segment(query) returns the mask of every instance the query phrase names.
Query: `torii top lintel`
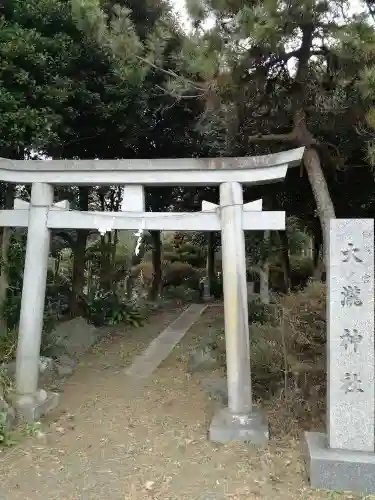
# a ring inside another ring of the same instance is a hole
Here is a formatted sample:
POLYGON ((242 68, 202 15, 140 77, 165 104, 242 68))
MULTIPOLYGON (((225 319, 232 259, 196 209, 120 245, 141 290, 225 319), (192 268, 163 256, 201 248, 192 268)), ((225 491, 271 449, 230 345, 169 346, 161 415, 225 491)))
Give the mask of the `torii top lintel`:
POLYGON ((154 185, 213 185, 225 182, 240 182, 244 184, 260 184, 279 181, 285 177, 288 166, 296 166, 300 164, 304 151, 304 147, 273 154, 253 157, 194 159, 190 158, 176 159, 132 159, 110 160, 13 160, 0 158, 0 181, 22 184, 41 182, 59 185, 63 184, 76 185, 114 185, 131 184, 154 185))

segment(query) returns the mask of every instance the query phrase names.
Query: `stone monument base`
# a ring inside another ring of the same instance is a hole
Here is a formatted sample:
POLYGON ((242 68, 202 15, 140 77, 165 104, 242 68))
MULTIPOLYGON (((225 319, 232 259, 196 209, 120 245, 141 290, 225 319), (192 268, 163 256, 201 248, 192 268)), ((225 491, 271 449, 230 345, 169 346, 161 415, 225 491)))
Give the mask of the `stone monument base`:
POLYGON ((256 445, 263 445, 269 442, 269 429, 268 424, 262 412, 258 409, 254 407, 251 414, 244 416, 237 416, 232 414, 228 408, 223 408, 214 416, 209 429, 209 440, 221 443, 226 443, 232 441, 238 441, 246 443, 252 443, 256 445))
POLYGON ((39 389, 35 396, 23 395, 18 395, 14 394, 12 398, 12 405, 16 413, 16 417, 18 420, 30 423, 37 421, 44 415, 59 405, 59 393, 47 392, 42 389, 39 389))
POLYGON ((367 495, 375 493, 375 453, 369 452, 359 452, 344 450, 338 450, 327 448, 327 438, 325 434, 314 432, 306 432, 304 442, 304 455, 307 471, 312 488, 340 491, 345 491, 367 495))

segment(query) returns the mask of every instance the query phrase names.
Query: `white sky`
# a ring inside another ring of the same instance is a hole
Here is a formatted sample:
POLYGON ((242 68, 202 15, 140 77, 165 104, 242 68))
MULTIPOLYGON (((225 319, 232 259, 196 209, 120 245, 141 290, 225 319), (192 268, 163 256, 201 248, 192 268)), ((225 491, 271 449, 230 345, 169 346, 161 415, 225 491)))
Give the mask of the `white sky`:
MULTIPOLYGON (((186 29, 189 29, 190 25, 188 17, 185 6, 187 2, 184 0, 169 0, 174 7, 175 12, 177 13, 182 25, 185 25, 186 29)), ((350 10, 354 13, 360 13, 363 9, 363 4, 362 0, 350 0, 350 10)), ((210 24, 208 21, 208 27, 210 24)))
POLYGON ((182 22, 182 24, 184 24, 188 25, 188 17, 186 13, 185 4, 185 0, 170 0, 171 4, 173 5, 174 9, 178 15, 178 16, 182 22))
MULTIPOLYGON (((181 24, 185 29, 186 31, 190 31, 192 27, 186 10, 186 0, 170 0, 173 7, 181 24)), ((366 8, 363 0, 350 0, 350 8, 348 14, 356 14, 363 12, 366 8)), ((288 68, 291 73, 295 70, 295 59, 288 60, 288 68)), ((205 23, 205 28, 211 28, 214 24, 214 19, 208 19, 205 23)), ((294 49, 290 46, 290 50, 294 49)))

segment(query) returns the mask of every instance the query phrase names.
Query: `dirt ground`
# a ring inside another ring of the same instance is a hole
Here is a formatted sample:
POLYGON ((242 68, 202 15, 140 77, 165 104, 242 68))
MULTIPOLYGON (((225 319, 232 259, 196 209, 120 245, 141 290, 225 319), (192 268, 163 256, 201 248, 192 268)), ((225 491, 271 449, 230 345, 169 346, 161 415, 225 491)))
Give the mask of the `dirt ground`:
MULTIPOLYGON (((287 500, 360 499, 357 496, 313 491, 308 488, 301 457, 298 431, 274 436, 266 448, 258 450, 243 444, 218 445, 207 441, 207 430, 215 406, 201 389, 200 381, 204 374, 188 375, 186 371, 186 353, 212 328, 220 327, 222 319, 216 306, 208 309, 167 359, 143 386, 131 385, 124 374, 124 368, 130 364, 132 359, 178 315, 177 311, 156 315, 145 327, 130 331, 125 336, 113 335, 84 357, 73 376, 66 385, 59 409, 43 423, 48 440, 29 438, 0 456, 0 498, 10 500, 100 500, 151 500, 220 500, 225 499, 240 500, 287 500)), ((280 405, 268 405, 271 426, 280 405)))

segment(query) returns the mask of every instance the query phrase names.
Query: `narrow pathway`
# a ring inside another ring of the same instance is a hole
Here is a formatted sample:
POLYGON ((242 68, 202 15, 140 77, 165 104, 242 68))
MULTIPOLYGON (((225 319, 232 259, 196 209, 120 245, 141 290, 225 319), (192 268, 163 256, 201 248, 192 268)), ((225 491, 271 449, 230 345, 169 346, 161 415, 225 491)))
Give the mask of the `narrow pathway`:
POLYGON ((198 319, 207 307, 206 305, 198 304, 194 304, 187 308, 182 314, 151 342, 149 346, 133 361, 130 367, 126 369, 125 374, 130 377, 134 377, 144 379, 148 378, 155 370, 169 355, 177 344, 198 319))

